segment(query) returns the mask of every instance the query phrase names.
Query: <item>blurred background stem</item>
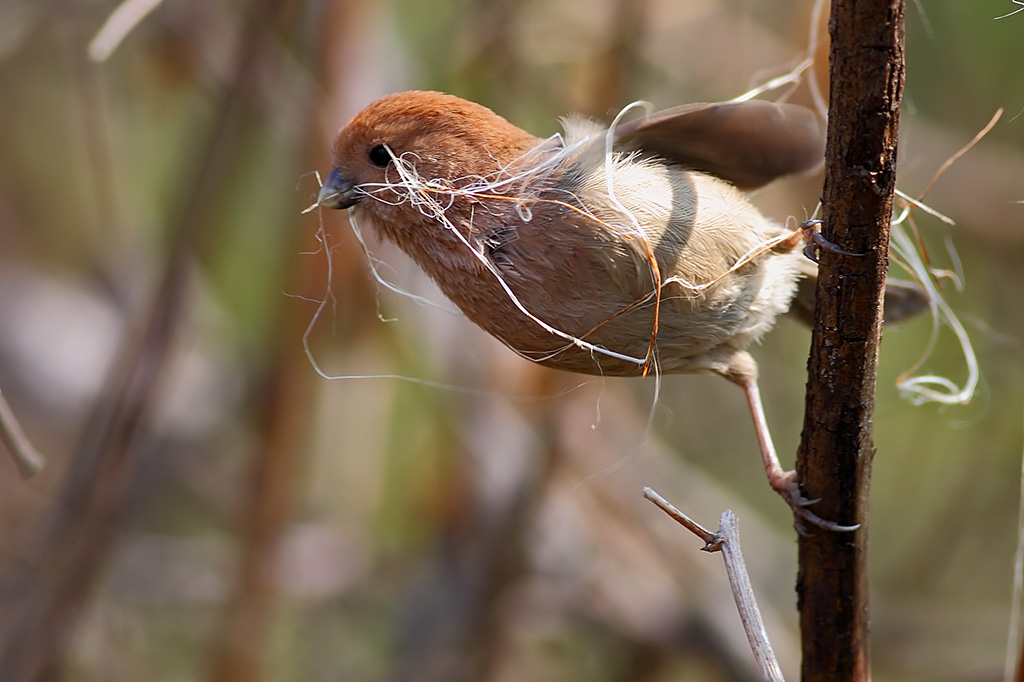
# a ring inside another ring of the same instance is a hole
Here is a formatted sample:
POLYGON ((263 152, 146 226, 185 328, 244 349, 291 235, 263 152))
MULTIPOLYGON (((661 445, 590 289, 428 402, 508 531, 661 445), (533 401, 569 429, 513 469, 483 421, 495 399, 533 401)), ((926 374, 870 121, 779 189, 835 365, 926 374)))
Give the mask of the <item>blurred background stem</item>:
POLYGON ((186 308, 191 287, 193 262, 211 225, 209 211, 224 179, 231 148, 238 144, 236 134, 247 113, 275 17, 285 3, 275 0, 262 0, 251 5, 245 29, 241 32, 234 68, 206 131, 197 137, 196 162, 181 179, 179 199, 168 223, 173 242, 145 320, 137 327, 131 326, 104 394, 94 408, 72 461, 72 466, 53 517, 38 530, 27 559, 5 589, 11 604, 5 611, 0 656, 0 678, 18 682, 51 679, 60 667, 64 647, 112 550, 133 496, 133 488, 143 455, 154 452, 145 430, 155 393, 186 308))

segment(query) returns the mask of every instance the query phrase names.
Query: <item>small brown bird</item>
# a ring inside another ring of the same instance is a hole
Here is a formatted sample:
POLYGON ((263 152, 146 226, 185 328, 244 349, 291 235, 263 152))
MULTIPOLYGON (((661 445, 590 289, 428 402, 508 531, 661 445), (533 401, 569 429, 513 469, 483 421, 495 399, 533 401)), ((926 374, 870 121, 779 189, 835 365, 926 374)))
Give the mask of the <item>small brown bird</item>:
POLYGON ((540 140, 482 106, 439 92, 406 92, 386 97, 368 106, 338 133, 333 149, 333 167, 317 199, 322 207, 352 210, 352 220, 371 226, 408 253, 467 317, 522 356, 549 367, 604 376, 709 372, 721 375, 745 390, 769 481, 800 517, 824 528, 844 530, 809 511, 792 472, 780 467, 765 419, 757 383, 757 365, 747 350, 786 311, 809 264, 798 251, 803 235, 765 219, 743 194, 781 176, 813 169, 823 161, 823 132, 817 116, 803 107, 757 101, 685 105, 607 128, 579 118, 564 119, 565 134, 540 140))

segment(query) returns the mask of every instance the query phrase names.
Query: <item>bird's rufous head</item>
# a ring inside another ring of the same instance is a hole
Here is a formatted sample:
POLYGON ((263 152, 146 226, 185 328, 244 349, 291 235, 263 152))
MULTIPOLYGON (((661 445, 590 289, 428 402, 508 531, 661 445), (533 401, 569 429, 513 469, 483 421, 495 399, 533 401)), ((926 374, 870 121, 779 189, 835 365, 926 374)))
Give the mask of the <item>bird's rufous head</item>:
MULTIPOLYGON (((464 178, 487 176, 506 166, 537 144, 538 140, 485 107, 454 96, 435 92, 413 91, 387 96, 366 107, 338 132, 332 151, 332 170, 319 195, 318 204, 330 208, 348 208, 374 192, 386 192, 388 186, 401 181, 400 173, 395 167, 397 158, 421 180, 455 183, 464 178)), ((383 193, 381 199, 389 203, 390 198, 383 193)))

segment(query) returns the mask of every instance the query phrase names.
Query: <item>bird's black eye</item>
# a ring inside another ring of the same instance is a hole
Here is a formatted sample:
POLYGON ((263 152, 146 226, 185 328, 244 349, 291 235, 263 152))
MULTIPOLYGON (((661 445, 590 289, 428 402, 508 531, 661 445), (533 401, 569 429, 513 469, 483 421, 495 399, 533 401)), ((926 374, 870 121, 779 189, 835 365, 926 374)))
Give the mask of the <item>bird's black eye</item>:
POLYGON ((368 151, 368 156, 371 163, 378 167, 383 168, 387 167, 392 162, 392 151, 386 144, 379 144, 368 151))

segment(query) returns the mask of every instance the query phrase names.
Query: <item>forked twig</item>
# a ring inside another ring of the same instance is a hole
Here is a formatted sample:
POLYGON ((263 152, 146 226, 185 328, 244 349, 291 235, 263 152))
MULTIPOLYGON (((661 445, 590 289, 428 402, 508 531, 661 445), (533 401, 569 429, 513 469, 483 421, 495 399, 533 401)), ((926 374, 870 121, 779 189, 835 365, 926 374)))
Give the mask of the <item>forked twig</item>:
POLYGON ((720 525, 717 532, 708 531, 670 503, 649 487, 645 487, 643 493, 645 497, 706 543, 702 551, 713 552, 722 551, 727 575, 740 618, 762 679, 768 682, 784 682, 784 678, 770 643, 743 559, 739 538, 737 516, 730 510, 724 511, 720 519, 720 525))

